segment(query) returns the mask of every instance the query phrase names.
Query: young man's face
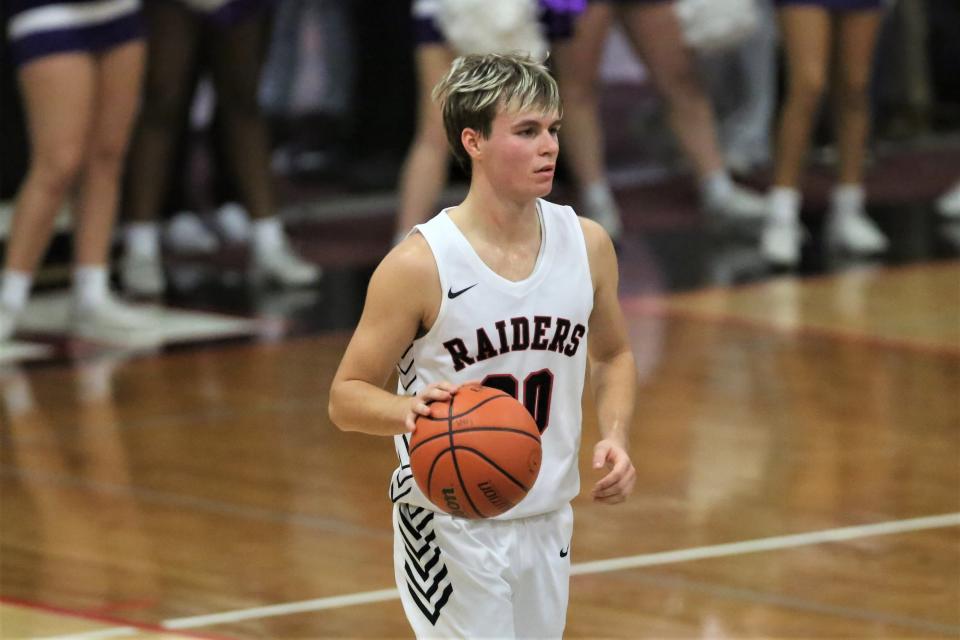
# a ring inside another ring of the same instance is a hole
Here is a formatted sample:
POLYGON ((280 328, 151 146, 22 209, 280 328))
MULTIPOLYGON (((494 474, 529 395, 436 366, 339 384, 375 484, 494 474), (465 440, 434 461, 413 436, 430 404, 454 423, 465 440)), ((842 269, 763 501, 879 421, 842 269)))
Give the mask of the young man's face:
POLYGON ((518 200, 525 200, 545 196, 551 191, 559 148, 558 139, 559 119, 556 113, 522 112, 507 110, 499 112, 493 121, 489 138, 480 138, 479 146, 480 156, 474 160, 474 171, 482 170, 498 192, 518 200))

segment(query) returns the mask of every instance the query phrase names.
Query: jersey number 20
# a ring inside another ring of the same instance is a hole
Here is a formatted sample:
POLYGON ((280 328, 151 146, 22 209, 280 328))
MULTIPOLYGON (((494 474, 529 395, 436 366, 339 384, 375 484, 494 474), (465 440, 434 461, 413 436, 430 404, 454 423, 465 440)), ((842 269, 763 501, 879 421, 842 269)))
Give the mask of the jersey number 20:
POLYGON ((493 388, 501 390, 522 402, 535 421, 541 434, 548 428, 554 376, 549 369, 543 369, 527 375, 523 382, 523 396, 519 395, 519 381, 512 374, 492 374, 485 377, 481 384, 493 388))

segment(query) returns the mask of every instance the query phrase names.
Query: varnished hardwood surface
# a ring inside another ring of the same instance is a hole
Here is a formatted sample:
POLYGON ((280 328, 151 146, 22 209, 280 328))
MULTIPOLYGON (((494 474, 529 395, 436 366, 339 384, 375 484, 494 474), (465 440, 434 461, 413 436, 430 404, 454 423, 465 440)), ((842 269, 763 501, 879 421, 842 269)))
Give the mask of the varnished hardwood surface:
MULTIPOLYGON (((3 427, 0 433, 0 600, 0 633, 4 638, 87 632, 98 616, 104 629, 142 623, 141 637, 170 619, 393 588, 388 478, 395 459, 390 441, 338 432, 326 420, 327 389, 348 335, 341 333, 268 344, 240 344, 151 356, 103 358, 78 365, 6 370, 1 374, 3 427), (55 630, 40 611, 15 605, 22 601, 73 612, 77 618, 58 616, 55 630)), ((626 302, 642 379, 631 451, 639 474, 636 493, 627 504, 608 508, 578 498, 572 557, 578 563, 960 512, 960 356, 958 348, 960 266, 955 263, 845 274, 807 281, 774 281, 737 289, 626 302)), ((954 526, 577 576, 573 577, 567 638, 753 638, 757 637, 936 638, 960 636, 960 527, 954 526)), ((230 638, 410 637, 397 599, 188 629, 184 633, 230 638)), ((592 418, 584 425, 583 463, 598 435, 592 418)), ((587 488, 596 475, 582 464, 583 485, 587 488)))

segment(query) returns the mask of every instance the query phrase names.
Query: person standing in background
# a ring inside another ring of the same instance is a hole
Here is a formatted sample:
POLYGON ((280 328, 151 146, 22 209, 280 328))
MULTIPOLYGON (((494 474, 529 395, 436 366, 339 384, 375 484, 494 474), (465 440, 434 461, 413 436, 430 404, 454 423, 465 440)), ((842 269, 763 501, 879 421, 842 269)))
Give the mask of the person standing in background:
POLYGON ((622 232, 621 215, 604 171, 603 132, 599 117, 598 72, 608 32, 614 18, 619 21, 632 45, 650 73, 653 83, 666 102, 671 128, 692 165, 699 184, 702 207, 709 214, 741 221, 760 221, 767 213, 766 203, 760 195, 734 183, 725 166, 718 139, 717 128, 711 104, 697 73, 694 54, 684 41, 673 0, 591 0, 576 24, 574 38, 556 49, 555 58, 558 79, 565 103, 563 136, 567 157, 580 193, 582 213, 600 223, 615 240, 622 232))
POLYGON ((838 183, 831 195, 826 228, 827 244, 835 250, 854 255, 876 254, 887 250, 888 240, 866 213, 863 181, 865 149, 870 126, 870 105, 869 88, 875 45, 882 18, 882 0, 777 0, 781 34, 786 56, 787 95, 780 114, 776 148, 774 182, 770 195, 770 215, 761 237, 761 252, 770 263, 786 267, 798 265, 804 232, 799 220, 801 205, 800 181, 810 142, 811 134, 828 81, 833 79, 835 127, 839 154, 838 183), (836 59, 836 67, 831 67, 831 59, 836 59))
POLYGON ((275 209, 272 179, 269 167, 268 130, 258 104, 259 78, 265 44, 268 0, 227 0, 211 3, 194 0, 145 0, 144 10, 147 21, 149 50, 143 105, 132 144, 125 207, 130 218, 121 267, 127 286, 144 295, 162 294, 165 286, 160 259, 160 234, 157 222, 167 191, 171 161, 181 125, 181 114, 192 87, 191 80, 194 58, 203 39, 207 49, 226 145, 225 154, 233 182, 238 188, 240 201, 253 219, 251 233, 251 272, 255 279, 270 281, 287 287, 315 284, 322 275, 319 267, 302 259, 291 247, 275 209))
POLYGON ((72 210, 74 219, 73 286, 71 318, 75 332, 84 333, 137 330, 149 326, 149 315, 116 299, 109 290, 108 252, 118 206, 120 179, 133 119, 137 109, 144 59, 143 30, 139 0, 107 0, 97 3, 99 11, 90 12, 86 2, 71 0, 12 0, 6 4, 7 34, 25 104, 31 156, 28 172, 17 194, 0 289, 0 343, 11 339, 29 295, 35 272, 51 240, 56 216, 76 187, 72 210))

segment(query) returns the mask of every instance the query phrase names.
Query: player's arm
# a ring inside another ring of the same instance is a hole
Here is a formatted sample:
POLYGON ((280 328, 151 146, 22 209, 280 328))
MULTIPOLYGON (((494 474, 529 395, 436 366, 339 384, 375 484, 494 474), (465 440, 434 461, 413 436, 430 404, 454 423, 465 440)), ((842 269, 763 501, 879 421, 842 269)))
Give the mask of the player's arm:
POLYGON ((594 287, 594 306, 590 319, 588 344, 591 380, 601 437, 594 450, 593 466, 596 470, 605 467, 609 470, 594 486, 592 493, 595 500, 610 503, 623 502, 632 491, 636 476, 629 454, 629 430, 633 415, 637 378, 635 361, 628 341, 626 325, 618 299, 618 268, 616 254, 609 236, 600 226, 591 220, 581 219, 581 224, 584 232, 594 287))
POLYGON ((378 435, 391 435, 413 430, 415 414, 429 414, 428 402, 447 400, 457 387, 446 383, 430 385, 415 396, 401 396, 384 389, 396 363, 415 337, 420 327, 429 325, 435 317, 440 303, 440 284, 435 262, 426 242, 420 235, 413 235, 387 255, 373 274, 368 287, 364 309, 357 327, 336 373, 330 390, 329 413, 331 421, 343 431, 357 431, 378 435))

